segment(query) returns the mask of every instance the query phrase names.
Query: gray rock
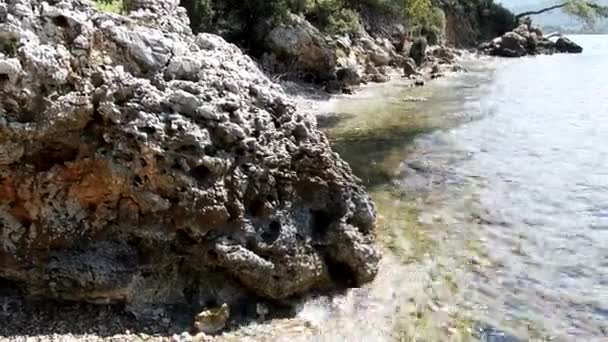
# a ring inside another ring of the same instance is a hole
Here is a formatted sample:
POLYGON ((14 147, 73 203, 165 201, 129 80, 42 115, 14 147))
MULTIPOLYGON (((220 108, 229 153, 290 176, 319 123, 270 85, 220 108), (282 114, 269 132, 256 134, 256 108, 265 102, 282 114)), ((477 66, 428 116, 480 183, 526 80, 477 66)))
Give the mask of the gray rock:
MULTIPOLYGON (((373 278, 380 254, 374 246, 375 207, 358 179, 330 147, 324 135, 316 129, 313 117, 299 115, 280 87, 263 74, 253 60, 219 37, 207 34, 191 35, 185 13, 176 0, 129 0, 129 17, 96 12, 89 1, 14 0, 5 10, 6 23, 0 25, 0 44, 14 44, 10 55, 0 54, 1 103, 0 117, 0 277, 13 281, 30 294, 49 298, 100 303, 124 303, 131 310, 145 316, 164 304, 181 305, 199 311, 208 303, 226 303, 235 308, 252 298, 275 301, 305 294, 312 290, 333 288, 347 281, 356 286, 373 278), (343 264, 347 272, 338 272, 330 265, 343 264)), ((306 65, 333 73, 332 55, 309 31, 283 27, 271 41, 294 36, 293 51, 308 52, 306 65)))
POLYGON ((456 58, 456 56, 454 52, 449 48, 445 46, 439 46, 431 50, 431 55, 445 63, 449 63, 453 62, 456 58))
POLYGON ((385 66, 389 64, 391 60, 391 57, 386 48, 381 46, 371 39, 368 35, 367 37, 362 37, 358 42, 361 46, 371 62, 376 66, 385 66))
POLYGON ((521 57, 527 55, 526 45, 528 39, 514 32, 509 32, 504 35, 501 38, 497 48, 494 50, 494 54, 504 57, 521 57))
POLYGON ((528 24, 524 23, 523 23, 519 25, 519 26, 512 30, 512 32, 517 34, 527 40, 531 32, 528 24))
POLYGON ((317 28, 304 19, 296 15, 292 15, 287 23, 275 27, 266 35, 265 42, 266 46, 278 60, 286 59, 292 62, 291 66, 304 71, 313 73, 317 78, 323 80, 332 79, 335 74, 337 63, 336 48, 335 44, 331 43, 317 28))
POLYGON ((336 74, 337 80, 345 85, 350 86, 356 86, 361 84, 361 77, 360 75, 355 68, 355 67, 350 66, 352 67, 347 67, 339 69, 336 74))
POLYGON ((565 53, 581 53, 583 52, 583 48, 579 45, 575 43, 571 40, 565 37, 560 37, 555 43, 555 47, 558 52, 565 53))

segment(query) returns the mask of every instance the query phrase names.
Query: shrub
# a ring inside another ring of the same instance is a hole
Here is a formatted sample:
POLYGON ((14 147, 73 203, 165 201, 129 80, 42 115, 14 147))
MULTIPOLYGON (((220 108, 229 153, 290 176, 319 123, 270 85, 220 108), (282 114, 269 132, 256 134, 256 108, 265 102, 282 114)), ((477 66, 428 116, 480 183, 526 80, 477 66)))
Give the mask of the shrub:
POLYGON ((125 6, 123 2, 123 0, 94 0, 95 7, 100 11, 121 14, 125 12, 125 6))
POLYGON ((190 21, 190 26, 196 31, 203 31, 210 27, 213 20, 214 12, 212 5, 211 0, 180 0, 180 6, 184 7, 188 14, 190 21))
POLYGON ((347 7, 344 1, 338 0, 307 0, 304 7, 296 8, 290 8, 290 12, 302 14, 314 25, 320 29, 329 33, 340 34, 345 34, 359 31, 362 27, 359 14, 352 9, 347 7))
POLYGON ((479 3, 477 10, 483 40, 484 39, 488 39, 502 35, 511 30, 518 24, 514 14, 512 12, 501 5, 495 3, 491 0, 484 0, 479 3))
POLYGON ((346 8, 342 8, 329 16, 327 24, 325 26, 325 30, 331 33, 340 34, 346 34, 356 32, 361 30, 362 28, 359 15, 358 13, 350 9, 346 8))

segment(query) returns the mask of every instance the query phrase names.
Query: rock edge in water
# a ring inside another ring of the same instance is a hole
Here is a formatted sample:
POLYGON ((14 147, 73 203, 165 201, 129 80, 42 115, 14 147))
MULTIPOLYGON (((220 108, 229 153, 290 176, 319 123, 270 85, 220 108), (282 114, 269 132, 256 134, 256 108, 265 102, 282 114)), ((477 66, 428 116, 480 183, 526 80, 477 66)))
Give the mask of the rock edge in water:
POLYGON ((63 1, 16 0, 0 4, 0 85, 2 100, 0 108, 0 277, 12 281, 32 296, 99 303, 124 302, 136 313, 146 314, 154 305, 190 305, 198 309, 227 302, 233 309, 254 304, 252 298, 281 300, 313 290, 359 285, 374 279, 380 255, 374 244, 375 208, 360 181, 332 149, 312 118, 298 113, 279 87, 268 79, 248 56, 216 35, 191 33, 185 11, 176 0, 131 0, 129 17, 97 12, 87 0, 63 1))

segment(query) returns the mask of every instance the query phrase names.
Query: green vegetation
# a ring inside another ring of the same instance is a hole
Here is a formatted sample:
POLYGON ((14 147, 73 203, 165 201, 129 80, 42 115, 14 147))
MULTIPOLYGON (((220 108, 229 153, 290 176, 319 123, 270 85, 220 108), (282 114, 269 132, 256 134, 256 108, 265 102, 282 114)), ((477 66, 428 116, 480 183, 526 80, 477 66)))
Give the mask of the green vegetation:
POLYGON ((514 29, 517 25, 517 21, 513 13, 500 4, 494 2, 494 0, 442 0, 442 7, 446 13, 450 13, 453 18, 460 18, 464 19, 463 23, 465 27, 460 27, 461 30, 467 30, 466 26, 469 26, 471 36, 468 40, 467 44, 474 44, 494 38, 514 29))
POLYGON ((103 12, 107 12, 120 14, 124 12, 125 8, 123 1, 124 0, 94 0, 95 5, 97 9, 103 12))
POLYGON ((212 7, 211 0, 181 0, 180 5, 186 9, 191 22, 191 26, 195 29, 199 29, 203 31, 211 25, 215 12, 212 7))
POLYGON ((388 13, 402 18, 405 23, 411 23, 412 34, 428 35, 431 41, 436 41, 443 33, 445 22, 445 16, 439 8, 433 5, 432 0, 245 0, 182 0, 181 5, 187 8, 194 31, 208 31, 217 26, 225 15, 229 14, 245 23, 243 30, 250 33, 265 20, 282 21, 288 19, 290 14, 295 14, 303 16, 318 28, 328 33, 336 34, 346 34, 360 31, 362 27, 361 15, 365 13, 388 13))
MULTIPOLYGON (((446 21, 446 13, 451 13, 463 18, 472 19, 472 27, 483 26, 488 33, 481 36, 497 36, 513 28, 516 21, 512 13, 490 0, 181 0, 180 5, 186 8, 191 22, 191 26, 195 32, 211 32, 219 34, 231 41, 255 48, 257 42, 268 28, 279 22, 287 22, 292 14, 303 16, 316 27, 328 34, 352 34, 358 32, 371 21, 387 16, 404 23, 411 37, 424 36, 432 45, 440 42, 445 38, 446 21)), ((94 0, 97 8, 103 12, 125 13, 126 0, 94 0)), ((569 10, 587 16, 584 8, 573 7, 569 10)), ((574 4, 582 0, 568 0, 574 4)))
POLYGON ((437 7, 429 7, 426 14, 414 17, 416 18, 410 30, 414 36, 425 36, 430 44, 436 44, 440 42, 445 34, 446 22, 446 17, 444 11, 437 7))
POLYGON ((532 15, 536 15, 551 11, 558 9, 561 9, 567 13, 576 17, 589 26, 591 26, 596 22, 598 18, 608 18, 608 7, 590 1, 578 0, 568 0, 562 3, 544 8, 534 11, 529 11, 521 13, 516 16, 518 19, 532 15))
POLYGON ((599 18, 608 18, 608 7, 599 5, 591 2, 582 1, 578 0, 569 0, 564 8, 566 12, 580 19, 589 26, 593 26, 599 18))

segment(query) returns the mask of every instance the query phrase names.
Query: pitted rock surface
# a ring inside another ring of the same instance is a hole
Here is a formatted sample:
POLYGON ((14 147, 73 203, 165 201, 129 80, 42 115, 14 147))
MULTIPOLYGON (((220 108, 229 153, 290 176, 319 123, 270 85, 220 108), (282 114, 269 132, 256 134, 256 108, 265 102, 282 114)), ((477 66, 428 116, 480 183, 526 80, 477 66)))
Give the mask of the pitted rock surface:
POLYGON ((279 86, 270 81, 250 58, 218 36, 207 34, 191 35, 186 14, 177 1, 139 0, 128 3, 129 16, 97 12, 87 0, 7 0, 0 8, 0 277, 14 282, 31 295, 96 303, 125 302, 133 308, 159 304, 192 304, 198 308, 215 303, 237 304, 251 296, 280 300, 315 289, 330 288, 345 284, 358 285, 369 281, 376 275, 379 253, 374 246, 375 209, 370 199, 346 163, 331 150, 327 140, 310 117, 299 114, 279 86))

